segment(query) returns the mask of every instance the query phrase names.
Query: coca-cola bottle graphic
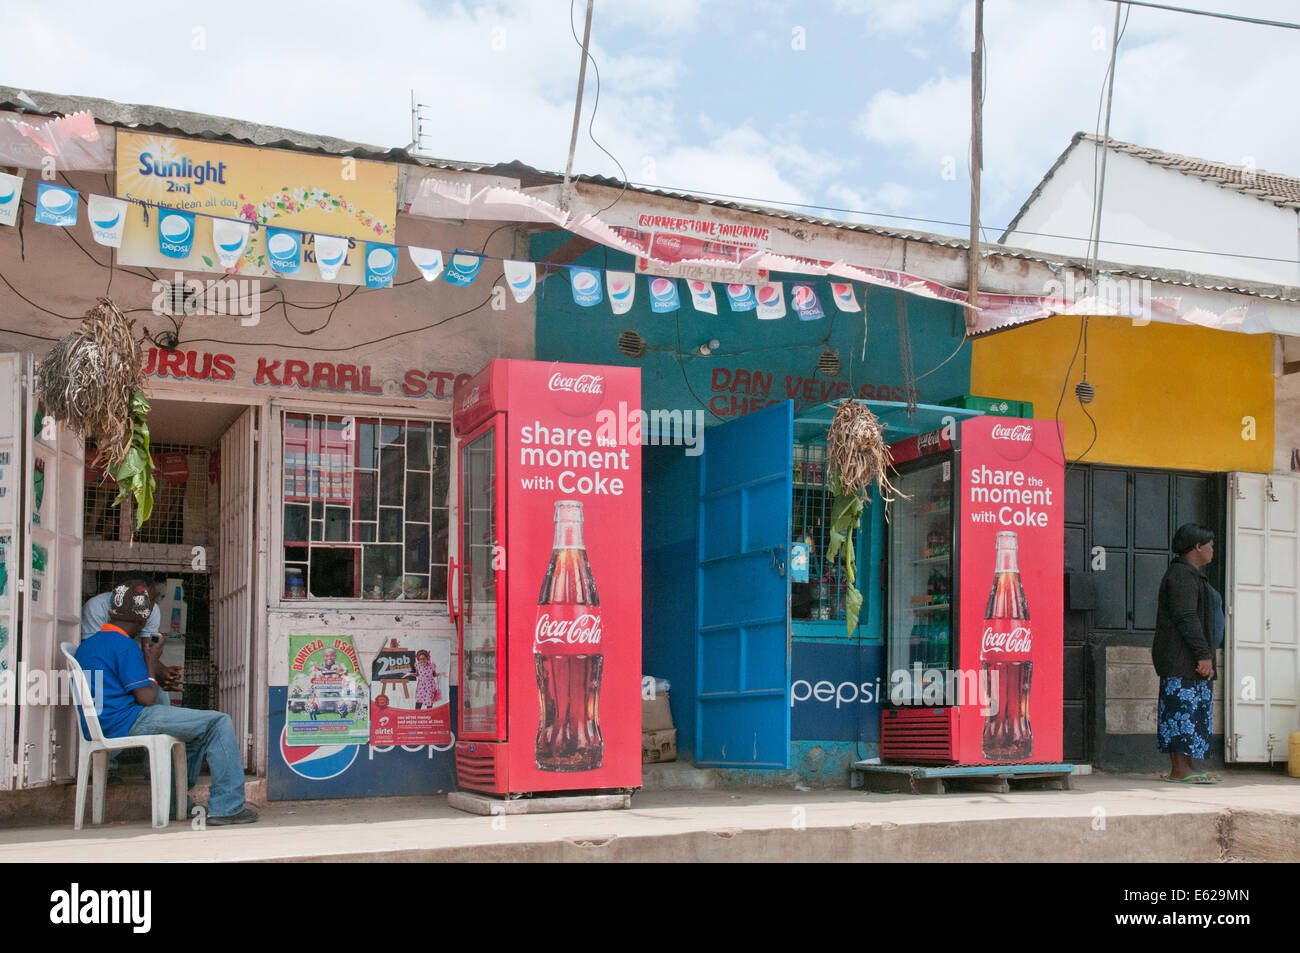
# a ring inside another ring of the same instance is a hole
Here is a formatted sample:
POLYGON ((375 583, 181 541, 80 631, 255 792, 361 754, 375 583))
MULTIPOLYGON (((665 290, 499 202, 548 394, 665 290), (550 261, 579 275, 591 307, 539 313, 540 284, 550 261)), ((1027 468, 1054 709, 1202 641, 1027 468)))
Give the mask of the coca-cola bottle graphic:
POLYGON ((1029 611, 1018 567, 1018 541, 1016 532, 997 532, 995 574, 986 609, 980 656, 982 678, 990 693, 991 712, 986 711, 982 743, 983 757, 996 761, 1016 761, 1028 758, 1032 752, 1033 735, 1029 714, 1030 694, 1033 664, 1031 651, 1032 639, 1029 611))
POLYGON ((550 771, 585 771, 599 768, 603 760, 603 741, 599 724, 599 701, 603 666, 601 609, 582 535, 583 517, 582 502, 565 500, 555 502, 555 535, 553 549, 540 592, 534 642, 534 655, 539 695, 539 720, 535 756, 538 769, 550 771))

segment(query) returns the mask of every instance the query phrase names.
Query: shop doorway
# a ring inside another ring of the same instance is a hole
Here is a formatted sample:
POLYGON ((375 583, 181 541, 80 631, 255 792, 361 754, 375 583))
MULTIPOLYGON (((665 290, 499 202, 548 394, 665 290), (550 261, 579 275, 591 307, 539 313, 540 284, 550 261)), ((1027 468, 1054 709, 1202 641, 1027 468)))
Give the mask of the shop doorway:
POLYGON ((151 398, 150 434, 157 472, 153 514, 137 530, 133 503, 112 506, 117 486, 87 469, 84 503, 85 548, 81 596, 83 600, 108 589, 115 580, 128 573, 155 579, 160 594, 161 632, 170 638, 165 663, 185 665, 183 691, 172 694, 173 703, 192 708, 223 711, 231 717, 249 768, 252 748, 250 708, 253 671, 255 569, 253 540, 256 500, 256 437, 258 408, 233 403, 151 398))

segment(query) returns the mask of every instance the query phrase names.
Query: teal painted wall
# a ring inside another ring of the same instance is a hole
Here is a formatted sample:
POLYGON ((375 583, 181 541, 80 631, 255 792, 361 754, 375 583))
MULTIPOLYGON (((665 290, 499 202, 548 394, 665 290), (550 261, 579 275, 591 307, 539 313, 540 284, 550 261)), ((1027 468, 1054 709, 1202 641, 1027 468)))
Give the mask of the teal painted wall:
MULTIPOLYGON (((797 410, 850 394, 877 400, 906 400, 900 357, 897 296, 893 291, 856 285, 860 304, 865 296, 867 316, 866 351, 863 357, 864 320, 861 314, 836 313, 827 282, 776 273, 772 279, 786 282, 787 317, 760 322, 752 312, 731 314, 722 285, 715 284, 719 315, 695 312, 684 282, 679 282, 681 311, 657 314, 650 309, 646 278, 638 275, 634 307, 625 315, 612 315, 607 299, 590 309, 574 305, 566 268, 549 274, 537 291, 536 359, 642 367, 644 409, 693 409, 707 406, 706 425, 746 413, 781 399, 796 399, 797 410), (789 309, 789 284, 791 280, 812 281, 827 316, 819 321, 800 321, 789 309), (635 329, 645 337, 650 351, 638 361, 624 357, 615 346, 620 331, 635 329), (836 378, 818 374, 818 358, 827 345, 838 352, 842 370, 836 378), (721 346, 710 357, 701 357, 696 349, 714 338, 721 346)), ((923 375, 951 356, 964 337, 961 311, 953 305, 907 296, 906 308, 914 374, 923 375)), ((916 383, 918 403, 933 403, 969 392, 971 349, 967 346, 938 370, 916 383)), ((602 248, 593 250, 574 263, 595 268, 634 269, 631 257, 602 248)), ((569 233, 557 232, 534 237, 532 257, 543 260, 569 233)))

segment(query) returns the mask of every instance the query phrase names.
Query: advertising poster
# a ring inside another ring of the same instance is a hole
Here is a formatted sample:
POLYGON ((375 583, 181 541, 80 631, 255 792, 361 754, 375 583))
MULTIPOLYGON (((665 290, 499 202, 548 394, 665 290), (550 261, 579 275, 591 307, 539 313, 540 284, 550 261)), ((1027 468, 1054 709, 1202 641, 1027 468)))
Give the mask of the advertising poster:
POLYGON ((506 667, 511 748, 510 780, 522 790, 628 787, 641 784, 641 546, 640 374, 638 369, 511 361, 510 409, 507 413, 509 608, 513 612, 506 667))
POLYGON ((370 740, 370 692, 351 638, 347 636, 290 635, 289 640, 289 678, 286 723, 286 745, 293 746, 365 744, 370 740))
POLYGON ((430 636, 402 635, 389 639, 376 655, 371 665, 370 688, 371 744, 377 746, 400 745, 446 745, 451 743, 450 674, 451 645, 449 639, 430 636))
MULTIPOLYGON (((185 251, 179 258, 160 250, 160 208, 134 205, 129 209, 118 257, 119 264, 161 267, 170 271, 211 272, 270 277, 278 270, 272 258, 286 250, 267 246, 272 228, 301 233, 295 247, 305 261, 315 263, 314 232, 349 239, 349 250, 333 282, 365 285, 365 241, 393 243, 396 212, 397 166, 345 157, 317 156, 118 130, 116 141, 117 197, 196 215, 189 242, 173 244, 185 251), (224 267, 212 245, 212 219, 204 215, 244 221, 269 227, 252 230, 233 269, 224 267)), ((317 268, 300 270, 298 279, 316 280, 317 268)))
POLYGON ((959 717, 959 755, 962 763, 1060 762, 1062 754, 1063 590, 1063 520, 1064 468, 1057 422, 982 416, 961 423, 960 594, 960 670, 979 673, 984 699, 966 699, 959 717))

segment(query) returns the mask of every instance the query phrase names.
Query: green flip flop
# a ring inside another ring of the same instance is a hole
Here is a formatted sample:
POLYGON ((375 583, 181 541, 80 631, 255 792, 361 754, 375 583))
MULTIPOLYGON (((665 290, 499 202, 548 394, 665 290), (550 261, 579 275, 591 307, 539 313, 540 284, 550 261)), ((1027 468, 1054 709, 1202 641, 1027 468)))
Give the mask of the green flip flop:
POLYGON ((1182 778, 1174 778, 1167 776, 1162 776, 1163 781, 1174 783, 1201 784, 1215 784, 1219 783, 1221 779, 1216 777, 1212 777, 1206 772, 1199 772, 1201 773, 1192 774, 1182 778))

